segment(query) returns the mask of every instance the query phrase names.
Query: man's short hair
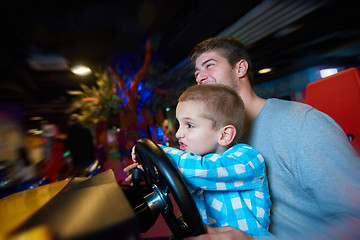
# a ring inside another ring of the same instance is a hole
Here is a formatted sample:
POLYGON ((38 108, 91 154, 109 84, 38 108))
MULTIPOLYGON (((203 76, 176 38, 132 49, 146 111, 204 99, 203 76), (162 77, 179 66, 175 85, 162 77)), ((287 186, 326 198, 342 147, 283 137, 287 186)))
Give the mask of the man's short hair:
POLYGON ((237 39, 233 37, 230 37, 218 37, 210 38, 199 43, 190 51, 190 58, 194 65, 198 57, 202 54, 206 52, 215 51, 219 53, 222 57, 226 58, 230 65, 234 67, 236 63, 243 59, 248 62, 248 75, 251 85, 253 85, 254 77, 253 67, 251 59, 248 51, 246 47, 237 39))

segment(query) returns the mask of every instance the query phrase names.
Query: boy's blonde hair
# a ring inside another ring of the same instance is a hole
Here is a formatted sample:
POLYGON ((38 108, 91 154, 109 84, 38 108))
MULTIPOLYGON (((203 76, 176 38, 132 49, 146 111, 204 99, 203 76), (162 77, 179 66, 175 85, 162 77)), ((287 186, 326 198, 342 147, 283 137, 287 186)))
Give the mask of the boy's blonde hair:
POLYGON ((212 121, 214 129, 217 130, 227 125, 233 125, 236 129, 236 136, 234 140, 238 138, 243 129, 244 121, 244 105, 242 100, 235 90, 230 87, 220 84, 204 84, 202 85, 195 85, 189 88, 179 97, 178 102, 193 101, 200 102, 204 104, 205 111, 201 114, 203 117, 212 121))

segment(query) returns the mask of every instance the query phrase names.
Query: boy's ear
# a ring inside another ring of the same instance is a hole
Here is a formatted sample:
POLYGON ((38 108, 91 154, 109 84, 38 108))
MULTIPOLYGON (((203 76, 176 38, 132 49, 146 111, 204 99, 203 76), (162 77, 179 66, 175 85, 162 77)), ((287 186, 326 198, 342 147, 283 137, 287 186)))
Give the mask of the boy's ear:
POLYGON ((228 125, 220 129, 220 134, 221 134, 219 138, 218 143, 222 146, 226 146, 230 145, 233 141, 236 135, 236 128, 232 125, 228 125))

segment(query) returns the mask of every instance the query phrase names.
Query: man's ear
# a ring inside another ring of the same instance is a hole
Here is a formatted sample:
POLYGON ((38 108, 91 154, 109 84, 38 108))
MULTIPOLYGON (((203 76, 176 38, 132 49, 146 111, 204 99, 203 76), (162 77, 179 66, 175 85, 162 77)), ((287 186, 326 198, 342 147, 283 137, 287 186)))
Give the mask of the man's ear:
POLYGON ((228 125, 220 129, 220 134, 221 134, 218 140, 218 142, 221 146, 225 146, 230 145, 233 141, 236 135, 236 128, 232 125, 228 125))
POLYGON ((240 61, 236 63, 237 73, 238 73, 238 77, 242 78, 243 77, 247 74, 248 68, 248 62, 245 60, 244 59, 240 60, 240 61))

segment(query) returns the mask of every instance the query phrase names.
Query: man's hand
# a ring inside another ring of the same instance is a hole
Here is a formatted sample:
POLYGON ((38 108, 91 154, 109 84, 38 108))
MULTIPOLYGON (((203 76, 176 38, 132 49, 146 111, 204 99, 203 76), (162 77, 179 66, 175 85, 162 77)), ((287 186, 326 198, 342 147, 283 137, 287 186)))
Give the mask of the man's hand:
POLYGON ((205 229, 207 233, 199 236, 186 238, 186 240, 252 240, 255 239, 251 236, 236 228, 228 226, 226 227, 212 228, 206 225, 205 224, 205 229))

